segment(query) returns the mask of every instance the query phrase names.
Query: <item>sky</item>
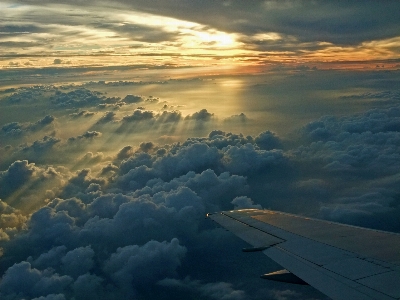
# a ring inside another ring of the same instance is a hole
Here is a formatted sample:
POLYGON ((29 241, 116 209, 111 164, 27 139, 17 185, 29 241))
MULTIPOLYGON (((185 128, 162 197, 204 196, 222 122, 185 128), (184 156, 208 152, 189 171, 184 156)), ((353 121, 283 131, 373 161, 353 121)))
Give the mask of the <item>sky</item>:
POLYGON ((261 253, 241 253, 246 244, 205 217, 206 213, 241 208, 265 208, 382 230, 400 232, 400 27, 398 1, 250 1, 183 0, 50 1, 0 1, 0 298, 8 300, 153 299, 259 300, 328 299, 312 287, 265 281, 258 276, 282 268, 261 253))
POLYGON ((399 61, 398 1, 364 1, 362 6, 358 1, 246 1, 214 0, 118 1, 47 1, 24 0, 20 1, 2 1, 0 5, 1 11, 0 43, 2 50, 0 68, 39 68, 54 65, 62 67, 126 65, 181 66, 230 65, 244 68, 255 67, 264 67, 277 64, 322 64, 325 68, 336 67, 345 67, 350 63, 361 67, 375 67, 377 63, 393 68, 399 61))

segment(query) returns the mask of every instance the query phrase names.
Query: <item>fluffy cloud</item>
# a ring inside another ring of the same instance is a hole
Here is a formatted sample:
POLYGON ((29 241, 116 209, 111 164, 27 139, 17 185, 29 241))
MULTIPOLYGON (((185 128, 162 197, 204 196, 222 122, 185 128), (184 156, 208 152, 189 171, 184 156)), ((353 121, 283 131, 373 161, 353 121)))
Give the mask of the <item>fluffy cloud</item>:
POLYGON ((146 187, 136 191, 132 194, 136 196, 147 194, 154 195, 163 191, 169 191, 177 189, 181 187, 187 187, 196 193, 202 199, 207 210, 212 211, 220 209, 230 209, 229 201, 236 196, 244 194, 248 191, 247 181, 245 177, 236 175, 232 175, 227 172, 224 172, 218 175, 212 170, 208 169, 199 174, 191 171, 166 183, 160 179, 154 179, 149 181, 146 187))
MULTIPOLYGON (((9 205, 0 199, 0 228, 4 229, 9 228, 17 228, 19 229, 23 227, 27 219, 27 217, 21 214, 22 213, 18 210, 9 205)), ((5 236, 2 238, 9 239, 7 238, 9 237, 5 236)))
POLYGON ((87 273, 86 274, 79 276, 72 286, 73 293, 77 299, 82 299, 82 300, 86 299, 90 300, 103 299, 105 295, 112 299, 113 295, 105 293, 105 289, 103 286, 104 279, 98 276, 87 273))
POLYGON ((23 152, 32 153, 32 152, 36 155, 42 155, 46 153, 49 150, 56 144, 60 142, 61 142, 61 140, 57 138, 49 136, 44 136, 41 140, 37 140, 32 143, 31 145, 23 147, 21 151, 23 152))
POLYGON ((122 120, 124 122, 138 122, 148 120, 152 120, 154 117, 154 113, 150 111, 135 110, 131 115, 124 116, 122 120))
POLYGON ((85 247, 80 247, 70 251, 61 259, 62 265, 63 273, 77 279, 78 276, 83 275, 87 273, 93 268, 94 264, 93 258, 95 253, 90 246, 85 247))
MULTIPOLYGON (((213 130, 208 135, 163 145, 150 137, 133 139, 136 132, 123 137, 122 144, 113 143, 120 132, 114 125, 132 127, 150 131, 173 124, 215 124, 216 116, 204 109, 185 118, 178 111, 154 111, 141 109, 107 112, 104 119, 114 123, 91 124, 97 121, 89 117, 90 123, 68 143, 58 136, 49 136, 20 147, 9 147, 3 153, 16 153, 26 160, 13 160, 0 173, 0 225, 1 269, 0 297, 6 299, 94 299, 155 298, 166 294, 184 298, 227 299, 258 299, 259 295, 251 286, 252 278, 243 278, 243 267, 230 262, 238 261, 237 253, 229 250, 242 248, 242 244, 223 230, 213 227, 204 217, 205 213, 224 209, 265 207, 382 229, 400 231, 398 216, 400 211, 398 180, 400 140, 398 125, 399 106, 394 105, 344 117, 323 117, 308 124, 286 141, 269 130, 253 136, 213 130), (114 151, 95 141, 101 132, 91 125, 102 127, 101 140, 111 141, 114 151), (51 165, 50 160, 62 155, 62 163, 51 165), (21 207, 31 207, 24 212, 16 204, 21 201, 21 207), (63 162, 73 158, 72 166, 63 162), (21 288, 21 278, 28 283, 21 288), (71 149, 77 152, 78 156, 70 154, 71 149), (73 148, 76 143, 83 148, 73 148)), ((79 103, 68 102, 74 97, 89 106, 96 106, 104 97, 83 90, 69 95, 67 91, 58 94, 68 107, 81 107, 79 103)), ((262 294, 278 299, 300 297, 298 292, 275 291, 262 294)), ((42 118, 41 124, 52 124, 51 118, 42 118)), ((264 268, 255 257, 253 266, 264 268)))
MULTIPOLYGON (((83 291, 86 284, 92 295, 118 295, 122 297, 133 295, 164 278, 177 275, 176 271, 188 249, 179 243, 177 238, 191 245, 204 242, 196 236, 203 224, 202 218, 208 209, 216 210, 230 207, 229 201, 247 191, 246 178, 225 172, 221 161, 224 155, 218 148, 193 140, 181 145, 177 144, 162 148, 151 143, 145 143, 135 151, 130 147, 125 147, 118 157, 129 157, 122 160, 116 160, 113 169, 114 178, 109 185, 105 179, 92 177, 88 169, 79 171, 67 181, 60 195, 46 206, 33 213, 28 223, 29 228, 21 233, 10 243, 4 245, 3 268, 8 271, 3 276, 3 285, 0 290, 4 297, 16 298, 16 285, 12 279, 14 272, 25 273, 32 277, 32 286, 46 282, 46 286, 34 292, 20 291, 24 297, 66 297, 78 291, 83 291), (62 282, 57 290, 53 288, 53 282, 62 282), (106 282, 111 286, 107 291, 103 290, 106 282), (116 190, 120 194, 106 192, 116 190), (18 262, 13 267, 12 262, 18 262)), ((243 292, 233 290, 230 284, 207 284, 193 290, 193 294, 200 293, 205 296, 214 298, 225 293, 231 299, 241 299, 243 292)), ((230 135, 219 132, 220 137, 236 145, 238 140, 230 135)), ((10 171, 20 164, 26 168, 35 166, 25 163, 14 164, 10 171)))
POLYGON ((161 113, 157 113, 141 109, 136 109, 132 114, 124 116, 120 121, 124 123, 133 122, 137 123, 142 122, 146 122, 151 125, 166 126, 164 125, 176 123, 182 121, 187 121, 204 122, 209 121, 213 118, 214 114, 210 113, 205 109, 199 111, 187 116, 183 118, 181 113, 178 111, 162 111, 161 113))
POLYGON ((16 136, 29 133, 29 132, 36 131, 40 130, 49 125, 53 123, 55 119, 56 118, 50 115, 46 115, 46 116, 34 123, 22 123, 16 122, 8 123, 2 126, 2 130, 6 136, 16 136))
POLYGON ((307 190, 311 193, 310 186, 314 192, 322 192, 326 196, 332 197, 320 208, 322 217, 353 224, 383 228, 389 230, 397 230, 398 226, 397 222, 390 221, 397 212, 397 198, 398 190, 395 186, 395 181, 399 168, 400 135, 397 127, 399 107, 394 106, 387 108, 370 110, 362 114, 338 118, 327 116, 310 123, 303 128, 303 138, 309 143, 291 151, 300 164, 315 164, 321 172, 319 176, 328 178, 329 186, 320 179, 317 181, 310 179, 298 185, 303 191, 307 190), (342 187, 336 194, 333 190, 339 183, 342 187), (383 222, 384 216, 387 217, 388 222, 383 222), (368 187, 364 183, 368 181, 368 187))
POLYGON ((174 289, 182 290, 186 292, 197 294, 201 297, 205 297, 213 299, 236 300, 246 299, 246 295, 244 291, 238 290, 233 289, 232 285, 228 283, 224 282, 210 283, 202 283, 197 280, 191 280, 188 277, 183 280, 180 280, 169 278, 164 279, 158 282, 159 285, 174 289))
POLYGON ((173 274, 177 267, 181 264, 181 260, 185 254, 186 249, 180 245, 178 239, 172 239, 170 243, 165 242, 161 243, 154 241, 150 241, 141 247, 135 245, 118 248, 105 263, 104 270, 111 275, 112 278, 120 288, 124 290, 128 289, 127 295, 132 294, 132 286, 145 285, 156 282, 160 279, 173 274))
MULTIPOLYGON (((112 107, 139 102, 144 100, 139 96, 127 95, 123 101, 120 97, 107 97, 102 92, 94 91, 85 88, 85 85, 78 86, 72 85, 59 88, 54 86, 39 86, 22 88, 16 89, 14 93, 4 98, 8 104, 46 103, 51 107, 56 110, 65 108, 79 110, 81 111, 70 114, 71 117, 88 116, 94 115, 93 113, 81 108, 89 107, 96 108, 101 107, 114 106, 112 107)), ((34 123, 29 123, 22 125, 31 129, 32 130, 37 130, 41 127, 48 125, 54 121, 54 116, 48 115, 42 119, 34 123)))
MULTIPOLYGON (((80 243, 84 243, 87 236, 87 231, 96 229, 89 225, 82 228, 81 234, 74 233, 74 219, 70 217, 63 211, 55 212, 48 209, 42 209, 33 216, 31 222, 31 236, 19 237, 31 245, 41 246, 39 253, 47 248, 49 251, 41 254, 35 259, 31 256, 27 258, 31 263, 25 261, 10 267, 4 275, 0 285, 0 294, 11 299, 18 299, 23 296, 30 297, 62 293, 69 296, 70 292, 84 290, 84 285, 88 285, 89 290, 93 291, 92 297, 104 289, 100 283, 108 279, 88 272, 93 271, 102 275, 105 271, 111 278, 110 284, 114 285, 116 290, 111 291, 110 296, 120 295, 124 297, 132 296, 138 288, 175 274, 175 272, 186 252, 186 248, 180 245, 177 239, 173 238, 170 243, 151 241, 142 246, 130 245, 115 248, 107 260, 99 261, 104 255, 100 249, 102 244, 101 239, 94 243, 94 251, 90 246, 80 247, 67 251, 67 246, 51 246, 59 240, 70 247, 75 243, 77 238, 80 243), (19 278, 24 278, 27 283, 21 290, 19 278), (37 233, 41 237, 33 237, 37 233)), ((115 226, 126 226, 129 219, 117 220, 121 217, 116 216, 115 226)), ((121 233, 122 227, 115 231, 121 233)), ((122 235, 117 239, 123 239, 122 235)))
POLYGON ((229 123, 245 123, 249 121, 249 118, 243 113, 238 114, 240 115, 233 115, 229 117, 224 119, 224 122, 229 123))
POLYGON ((127 103, 137 103, 143 101, 142 97, 130 94, 124 97, 123 101, 127 103))
MULTIPOLYGON (((92 295, 107 294, 103 287, 106 282, 112 286, 110 294, 132 295, 145 288, 143 282, 155 283, 168 277, 177 275, 176 271, 188 249, 179 243, 177 238, 192 247, 205 241, 197 235, 206 222, 201 220, 207 210, 231 209, 233 198, 235 206, 253 205, 250 199, 241 196, 249 190, 246 178, 240 175, 250 172, 249 166, 236 169, 237 176, 227 171, 233 167, 226 163, 227 157, 232 157, 232 147, 237 151, 244 151, 246 157, 263 168, 270 164, 263 161, 270 153, 257 147, 252 138, 216 131, 207 138, 189 139, 183 143, 161 146, 149 142, 140 144, 136 150, 129 146, 123 148, 115 158, 114 164, 104 169, 105 178, 97 178, 87 169, 81 170, 67 180, 56 198, 32 214, 28 223, 29 229, 23 231, 10 243, 4 245, 3 269, 12 270, 12 262, 24 264, 24 272, 37 274, 37 278, 41 278, 45 272, 49 282, 56 278, 67 278, 66 285, 58 290, 48 290, 35 294, 26 294, 27 297, 66 297, 76 291, 82 291, 86 283, 92 295), (103 277, 104 271, 111 277, 103 277), (148 271, 138 273, 138 269, 148 271)), ((230 299, 242 299, 243 291, 235 291, 230 284, 219 283, 200 285, 191 292, 214 298, 223 294, 230 299)), ((13 297, 15 287, 5 279, 5 284, 1 291, 5 297, 13 297)), ((19 164, 27 169, 35 167, 26 162, 13 165, 11 171, 19 164)), ((212 233, 208 238, 215 239, 212 233)))
POLYGON ((208 121, 212 119, 211 118, 215 115, 213 114, 208 112, 207 109, 203 109, 198 112, 193 113, 193 114, 186 117, 184 118, 187 120, 208 121))
POLYGON ((14 89, 12 94, 9 96, 5 97, 5 101, 10 105, 12 105, 24 103, 37 103, 43 95, 43 93, 46 88, 42 86, 36 86, 34 87, 22 88, 14 89))
POLYGON ((6 171, 0 172, 0 194, 3 199, 1 206, 3 211, 0 223, 0 228, 22 228, 27 215, 44 204, 48 200, 61 192, 66 182, 71 175, 68 170, 62 167, 39 167, 25 160, 23 161, 16 161, 10 165, 6 171))
POLYGON ((57 273, 53 274, 50 270, 40 271, 31 267, 30 263, 26 262, 21 262, 10 267, 5 273, 0 284, 0 293, 7 299, 22 299, 26 297, 32 298, 40 296, 46 296, 50 294, 57 294, 61 292, 73 281, 71 277, 67 276, 59 276, 57 273), (21 284, 22 281, 25 284, 21 284))
POLYGON ((46 135, 42 138, 36 139, 30 143, 24 143, 19 145, 15 147, 10 146, 6 146, 3 151, 7 154, 0 162, 0 167, 4 169, 16 161, 22 161, 27 160, 32 163, 40 163, 45 165, 51 161, 50 157, 54 157, 56 159, 62 159, 62 156, 53 155, 59 150, 58 146, 63 144, 61 139, 51 136, 46 135))
POLYGON ((235 206, 235 209, 246 209, 250 208, 255 209, 262 209, 262 206, 258 204, 259 205, 255 205, 251 199, 247 197, 243 196, 239 197, 234 198, 231 203, 235 206))
POLYGON ((95 131, 87 131, 81 135, 74 137, 69 138, 68 141, 69 142, 73 142, 77 141, 82 140, 92 139, 96 137, 100 137, 102 135, 101 132, 95 131))
POLYGON ((103 103, 106 98, 99 92, 93 92, 84 88, 76 89, 67 93, 57 90, 51 100, 54 105, 58 107, 72 107, 76 108, 80 107, 95 106, 99 104, 103 103))
POLYGON ((400 121, 398 115, 400 107, 396 106, 386 109, 376 109, 357 116, 345 117, 338 119, 334 117, 325 117, 317 121, 308 124, 304 129, 304 136, 312 141, 310 146, 299 149, 302 156, 321 162, 325 164, 325 168, 333 172, 356 172, 361 176, 363 172, 366 175, 371 172, 378 173, 393 174, 397 173, 399 157, 398 153, 399 147, 400 136, 397 125, 400 121))
POLYGON ((72 118, 85 117, 89 117, 94 115, 96 113, 85 110, 81 110, 81 111, 74 113, 73 113, 68 116, 74 117, 72 118))
POLYGON ((21 125, 17 122, 11 122, 13 123, 4 124, 6 125, 2 126, 2 131, 6 133, 4 134, 11 135, 17 135, 22 134, 22 125, 21 125))
POLYGON ((111 122, 115 120, 115 116, 116 114, 114 112, 110 111, 106 112, 97 122, 97 124, 101 124, 111 122))
POLYGON ((293 290, 286 289, 288 290, 273 290, 269 291, 270 296, 275 300, 281 300, 298 299, 301 295, 301 294, 293 290))
POLYGON ((260 150, 256 149, 253 144, 247 144, 239 147, 237 146, 228 146, 224 155, 223 163, 226 169, 231 172, 235 174, 247 174, 259 171, 265 171, 266 168, 270 168, 279 165, 284 165, 286 160, 281 151, 277 150, 270 151, 260 150))
POLYGON ((16 161, 10 165, 8 169, 5 171, 0 172, 0 197, 4 198, 10 195, 14 191, 20 187, 28 181, 35 173, 37 170, 34 163, 30 163, 26 160, 22 161, 16 161))
POLYGON ((261 149, 266 150, 278 149, 282 147, 281 141, 279 139, 274 133, 269 131, 266 131, 261 133, 255 138, 255 142, 261 149))
POLYGON ((50 294, 44 297, 45 296, 43 296, 36 298, 32 299, 35 300, 64 300, 66 299, 64 295, 62 294, 50 294))

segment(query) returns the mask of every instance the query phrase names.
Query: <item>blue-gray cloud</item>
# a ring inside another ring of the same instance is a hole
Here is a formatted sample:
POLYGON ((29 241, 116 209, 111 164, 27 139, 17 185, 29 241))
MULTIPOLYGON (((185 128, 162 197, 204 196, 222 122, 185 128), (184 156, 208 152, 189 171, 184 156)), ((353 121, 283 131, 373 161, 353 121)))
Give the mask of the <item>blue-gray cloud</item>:
POLYGON ((17 136, 29 133, 29 132, 42 130, 45 127, 49 125, 55 121, 55 117, 54 117, 50 115, 46 115, 45 117, 41 119, 34 123, 27 122, 27 123, 12 122, 7 124, 3 125, 1 129, 3 133, 7 136, 17 136))
MULTIPOLYGON (((174 1, 158 1, 156 6, 140 0, 133 3, 121 0, 121 2, 135 9, 151 13, 160 14, 197 22, 201 24, 205 24, 223 31, 240 33, 246 36, 272 32, 294 37, 300 42, 329 42, 341 45, 354 45, 364 41, 381 39, 398 36, 398 19, 395 12, 399 9, 399 2, 390 0, 383 5, 375 1, 365 1, 362 6, 356 1, 342 1, 333 3, 329 1, 310 2, 306 1, 253 1, 250 5, 239 0, 233 1, 182 1, 178 3, 174 1)), ((273 44, 271 50, 280 47, 273 44)), ((286 46, 281 45, 281 50, 286 46)), ((253 40, 256 46, 257 40, 253 40)))
MULTIPOLYGON (((0 260, 1 275, 0 297, 6 299, 119 299, 134 297, 149 299, 166 294, 178 298, 199 297, 205 299, 262 299, 252 287, 254 278, 243 278, 243 267, 230 263, 238 258, 233 250, 242 246, 223 230, 214 227, 204 219, 204 213, 225 209, 250 207, 280 209, 374 228, 399 231, 400 193, 398 184, 400 153, 399 107, 394 93, 390 93, 382 107, 347 116, 326 116, 308 123, 286 139, 269 130, 248 136, 214 129, 204 137, 190 137, 180 142, 161 144, 149 137, 137 144, 129 140, 106 159, 93 142, 93 138, 105 139, 115 132, 88 130, 76 134, 69 143, 60 138, 48 136, 13 150, 22 157, 8 164, 0 173, 0 226, 0 245, 4 253, 0 260), (50 166, 53 156, 73 157, 67 155, 75 144, 83 145, 81 162, 93 162, 88 168, 76 167, 73 171, 64 166, 50 166), (40 186, 46 187, 46 194, 29 213, 18 210, 12 196, 15 192, 22 193, 24 205, 31 205, 40 186), (21 288, 21 277, 27 284, 21 288)), ((138 109, 127 115, 129 119, 117 118, 115 113, 109 114, 113 124, 165 124, 180 122, 211 123, 216 116, 204 109, 194 113, 187 120, 178 112, 160 112, 138 109)), ((300 292, 270 291, 277 286, 265 282, 271 297, 301 297, 300 292)), ((258 257, 251 268, 255 270, 275 268, 258 257)), ((74 94, 79 100, 96 94, 79 91, 74 94)), ((45 116, 39 123, 52 123, 51 118, 45 116)), ((89 106, 96 106, 102 96, 94 100, 89 106)), ((379 98, 379 93, 362 99, 379 98)), ((81 107, 79 103, 72 103, 73 109, 81 107)), ((106 123, 94 125, 107 129, 106 123)))

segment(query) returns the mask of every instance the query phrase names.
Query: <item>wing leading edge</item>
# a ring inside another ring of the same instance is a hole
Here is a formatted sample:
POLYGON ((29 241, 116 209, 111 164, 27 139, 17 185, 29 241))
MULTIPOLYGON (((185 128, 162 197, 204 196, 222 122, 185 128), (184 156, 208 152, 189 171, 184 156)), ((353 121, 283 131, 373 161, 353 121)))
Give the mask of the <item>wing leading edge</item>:
POLYGON ((226 211, 207 215, 212 219, 254 247, 245 251, 261 251, 289 271, 323 293, 335 300, 361 300, 378 299, 387 300, 400 299, 400 234, 386 232, 319 220, 268 210, 246 209, 242 210, 226 211))

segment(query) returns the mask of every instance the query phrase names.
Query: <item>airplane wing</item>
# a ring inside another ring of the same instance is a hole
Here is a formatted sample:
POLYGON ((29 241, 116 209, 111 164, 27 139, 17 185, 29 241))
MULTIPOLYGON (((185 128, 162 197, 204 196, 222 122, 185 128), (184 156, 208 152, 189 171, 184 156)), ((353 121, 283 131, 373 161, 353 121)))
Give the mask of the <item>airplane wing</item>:
POLYGON ((209 217, 251 245, 252 247, 242 251, 260 251, 282 266, 285 270, 263 275, 262 277, 274 280, 298 283, 307 283, 331 298, 335 300, 363 300, 378 299, 387 300, 400 299, 400 234, 393 233, 347 225, 268 210, 244 209, 207 214, 209 217))

